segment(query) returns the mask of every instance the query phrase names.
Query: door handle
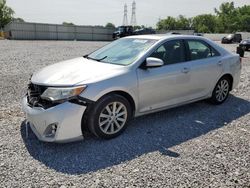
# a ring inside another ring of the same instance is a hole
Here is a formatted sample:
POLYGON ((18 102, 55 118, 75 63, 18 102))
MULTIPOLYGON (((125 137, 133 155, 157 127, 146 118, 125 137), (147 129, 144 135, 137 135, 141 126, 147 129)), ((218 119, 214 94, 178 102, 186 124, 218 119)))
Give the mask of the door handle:
POLYGON ((182 69, 182 73, 187 73, 191 70, 190 69, 185 67, 185 68, 182 69))
POLYGON ((220 62, 216 63, 220 66, 222 65, 222 61, 218 61, 220 62))

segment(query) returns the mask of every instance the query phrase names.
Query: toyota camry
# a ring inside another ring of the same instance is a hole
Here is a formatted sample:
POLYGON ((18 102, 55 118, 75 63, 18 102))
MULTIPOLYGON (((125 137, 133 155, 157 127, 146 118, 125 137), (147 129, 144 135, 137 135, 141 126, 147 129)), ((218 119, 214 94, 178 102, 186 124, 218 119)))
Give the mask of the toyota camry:
POLYGON ((222 104, 228 97, 230 91, 237 86, 240 78, 241 64, 239 56, 226 50, 212 41, 203 37, 178 35, 144 35, 127 37, 117 40, 87 55, 48 66, 33 74, 27 88, 27 93, 21 102, 26 115, 27 123, 38 138, 40 140, 48 142, 67 142, 83 139, 83 132, 89 131, 99 138, 109 139, 120 135, 125 129, 131 118, 171 108, 201 100, 207 99, 214 104, 222 104))

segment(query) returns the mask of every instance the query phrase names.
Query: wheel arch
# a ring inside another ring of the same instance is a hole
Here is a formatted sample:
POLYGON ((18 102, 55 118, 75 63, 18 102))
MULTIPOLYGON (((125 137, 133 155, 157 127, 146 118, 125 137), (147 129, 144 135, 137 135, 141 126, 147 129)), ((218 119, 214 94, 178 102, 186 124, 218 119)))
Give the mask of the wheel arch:
MULTIPOLYGON (((128 101, 131 106, 132 111, 131 114, 133 118, 136 110, 136 104, 134 99, 131 94, 130 94, 127 92, 120 90, 113 90, 115 91, 111 91, 107 93, 106 93, 100 97, 99 97, 97 101, 104 97, 108 95, 110 95, 114 94, 119 95, 123 97, 128 100, 128 101)), ((85 112, 82 117, 81 125, 82 129, 82 133, 87 132, 85 131, 89 132, 87 124, 87 117, 89 112, 93 106, 95 102, 92 104, 88 105, 85 112)))
POLYGON ((114 90, 116 91, 112 91, 105 94, 99 98, 100 100, 103 96, 104 97, 108 95, 116 94, 121 96, 128 100, 129 104, 130 103, 132 110, 132 115, 134 115, 136 108, 135 100, 134 99, 129 93, 121 90, 114 90))

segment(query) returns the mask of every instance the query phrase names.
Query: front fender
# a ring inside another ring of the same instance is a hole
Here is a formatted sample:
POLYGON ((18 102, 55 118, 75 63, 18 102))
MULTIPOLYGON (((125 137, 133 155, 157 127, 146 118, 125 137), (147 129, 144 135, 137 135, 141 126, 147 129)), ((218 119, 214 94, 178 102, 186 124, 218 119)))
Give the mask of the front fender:
POLYGON ((135 106, 137 110, 138 102, 138 90, 137 83, 138 85, 136 74, 132 73, 129 73, 122 75, 105 80, 94 83, 88 84, 87 88, 80 96, 93 101, 97 101, 98 100, 103 96, 109 93, 114 92, 120 91, 124 92, 128 94, 133 98, 135 105, 135 106))

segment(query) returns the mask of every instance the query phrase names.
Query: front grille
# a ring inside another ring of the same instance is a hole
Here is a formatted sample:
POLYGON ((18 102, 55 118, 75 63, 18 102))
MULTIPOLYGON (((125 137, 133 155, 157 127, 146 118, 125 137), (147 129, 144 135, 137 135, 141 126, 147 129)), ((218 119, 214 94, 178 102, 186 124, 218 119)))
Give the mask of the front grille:
POLYGON ((34 107, 41 107, 45 109, 52 107, 56 105, 57 105, 57 103, 53 103, 50 101, 45 100, 41 98, 42 93, 48 88, 46 86, 42 86, 31 83, 28 84, 27 99, 27 103, 28 101, 29 106, 34 107))

